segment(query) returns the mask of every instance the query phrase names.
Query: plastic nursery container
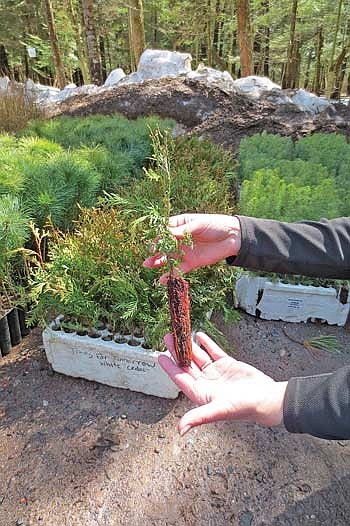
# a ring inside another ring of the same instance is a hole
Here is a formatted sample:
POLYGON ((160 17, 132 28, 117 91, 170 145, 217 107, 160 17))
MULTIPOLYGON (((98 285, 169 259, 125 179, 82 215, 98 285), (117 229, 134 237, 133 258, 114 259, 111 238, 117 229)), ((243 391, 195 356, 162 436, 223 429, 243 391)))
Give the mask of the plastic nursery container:
POLYGON ((3 314, 3 315, 0 319, 0 356, 4 356, 10 353, 12 347, 19 344, 24 336, 28 335, 30 331, 25 324, 25 310, 20 307, 14 307, 3 314))

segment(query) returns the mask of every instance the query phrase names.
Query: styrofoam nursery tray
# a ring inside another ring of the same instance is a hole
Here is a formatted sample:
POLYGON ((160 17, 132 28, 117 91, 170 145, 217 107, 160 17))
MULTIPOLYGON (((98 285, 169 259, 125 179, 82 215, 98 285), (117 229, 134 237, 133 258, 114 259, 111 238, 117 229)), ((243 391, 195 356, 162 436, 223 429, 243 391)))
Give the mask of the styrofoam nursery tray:
POLYGON ((289 322, 305 322, 316 319, 323 320, 332 325, 343 326, 346 322, 350 307, 350 295, 349 293, 345 303, 340 302, 340 291, 334 288, 287 284, 279 282, 274 283, 263 277, 252 277, 244 275, 237 280, 236 287, 236 296, 238 305, 251 315, 258 315, 265 320, 281 320, 289 322))
POLYGON ((55 371, 74 377, 79 377, 120 388, 124 388, 164 398, 176 398, 180 391, 159 365, 157 359, 160 353, 144 349, 141 345, 131 346, 126 343, 117 343, 113 341, 105 341, 100 338, 92 338, 88 336, 80 336, 75 333, 66 333, 61 330, 53 330, 49 326, 43 333, 43 338, 47 359, 55 371))

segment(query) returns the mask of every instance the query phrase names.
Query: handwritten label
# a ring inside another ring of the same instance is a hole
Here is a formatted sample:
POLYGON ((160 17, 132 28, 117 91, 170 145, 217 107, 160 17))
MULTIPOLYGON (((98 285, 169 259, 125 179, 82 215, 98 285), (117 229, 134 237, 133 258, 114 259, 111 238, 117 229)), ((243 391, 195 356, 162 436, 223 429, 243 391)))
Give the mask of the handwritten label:
POLYGON ((303 301, 302 299, 294 298, 288 298, 288 308, 297 310, 302 308, 303 306, 303 301))
POLYGON ((109 355, 104 354, 100 352, 94 353, 90 351, 86 351, 79 349, 73 348, 72 351, 73 355, 84 357, 85 359, 97 361, 101 367, 123 369, 128 371, 132 371, 144 373, 156 367, 156 362, 147 362, 143 360, 124 358, 113 357, 109 355))

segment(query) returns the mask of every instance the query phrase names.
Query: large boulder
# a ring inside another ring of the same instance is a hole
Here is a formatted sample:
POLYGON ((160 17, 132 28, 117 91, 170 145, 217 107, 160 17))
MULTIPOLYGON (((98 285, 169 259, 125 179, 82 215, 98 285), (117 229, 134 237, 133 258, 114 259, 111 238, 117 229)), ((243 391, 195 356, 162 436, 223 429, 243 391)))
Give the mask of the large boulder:
POLYGON ((238 79, 234 81, 234 85, 238 92, 256 98, 260 98, 261 94, 267 91, 281 90, 281 86, 272 82, 269 78, 265 77, 253 76, 249 76, 238 79))
POLYGON ((211 68, 205 66, 201 64, 198 67, 196 71, 190 71, 187 75, 188 78, 197 79, 202 81, 210 87, 216 87, 220 89, 226 93, 230 93, 235 92, 235 88, 234 81, 231 75, 226 71, 222 72, 218 70, 211 68))
POLYGON ((137 70, 137 74, 140 81, 151 79, 156 79, 169 76, 174 77, 188 74, 191 70, 191 64, 192 58, 190 54, 163 50, 158 50, 146 49, 141 56, 137 70))
POLYGON ((123 69, 119 68, 112 70, 110 74, 108 76, 104 84, 104 86, 111 86, 115 85, 119 83, 121 79, 125 78, 125 73, 123 69))

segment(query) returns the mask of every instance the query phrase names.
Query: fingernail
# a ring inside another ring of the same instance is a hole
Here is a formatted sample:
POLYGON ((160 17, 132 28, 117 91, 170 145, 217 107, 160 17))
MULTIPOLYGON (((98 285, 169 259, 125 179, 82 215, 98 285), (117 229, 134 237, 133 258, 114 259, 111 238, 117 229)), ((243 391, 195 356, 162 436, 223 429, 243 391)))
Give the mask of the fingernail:
POLYGON ((191 426, 190 425, 186 425, 180 432, 180 435, 181 437, 185 435, 191 428, 191 426))

